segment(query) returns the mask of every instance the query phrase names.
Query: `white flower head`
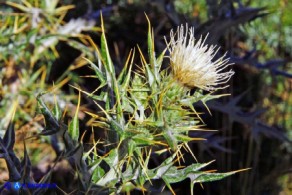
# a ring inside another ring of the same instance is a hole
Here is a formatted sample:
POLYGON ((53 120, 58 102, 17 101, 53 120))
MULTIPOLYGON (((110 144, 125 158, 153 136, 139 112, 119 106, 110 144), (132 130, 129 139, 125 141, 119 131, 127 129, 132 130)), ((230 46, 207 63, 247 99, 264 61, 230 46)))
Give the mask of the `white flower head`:
POLYGON ((223 72, 231 64, 228 63, 228 59, 224 59, 225 55, 221 57, 215 61, 213 59, 219 49, 215 46, 211 45, 212 46, 205 45, 205 39, 200 38, 196 43, 194 36, 194 29, 192 26, 189 30, 187 24, 185 28, 182 24, 181 26, 177 28, 177 32, 174 34, 172 29, 170 35, 170 41, 168 44, 168 49, 170 53, 170 63, 172 70, 174 76, 179 82, 188 87, 197 87, 208 91, 215 90, 217 85, 224 84, 229 81, 234 72, 231 70, 223 72), (186 29, 186 32, 183 30, 186 29))

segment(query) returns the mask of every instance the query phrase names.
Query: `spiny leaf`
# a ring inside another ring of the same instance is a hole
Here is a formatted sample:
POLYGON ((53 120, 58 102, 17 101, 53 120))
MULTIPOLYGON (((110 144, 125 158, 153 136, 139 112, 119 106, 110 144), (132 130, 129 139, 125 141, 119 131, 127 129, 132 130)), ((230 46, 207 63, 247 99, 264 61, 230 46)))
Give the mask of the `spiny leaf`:
POLYGON ((172 150, 175 151, 177 150, 177 143, 178 141, 172 131, 173 130, 167 127, 165 127, 165 129, 163 131, 163 136, 172 150))
POLYGON ((147 39, 148 49, 148 56, 149 54, 151 68, 154 69, 155 63, 155 58, 154 43, 153 30, 152 30, 150 21, 147 15, 145 14, 148 24, 148 35, 147 39))
POLYGON ((102 14, 101 15, 101 26, 102 30, 101 43, 101 56, 104 61, 104 64, 106 69, 108 73, 113 74, 110 76, 115 75, 115 70, 110 56, 108 47, 107 42, 105 35, 105 31, 104 26, 102 14))
POLYGON ((165 53, 167 49, 165 49, 159 56, 155 61, 155 72, 154 70, 155 77, 157 82, 159 83, 161 79, 160 76, 161 78, 160 72, 164 56, 165 53))
POLYGON ((8 128, 5 133, 4 137, 4 141, 0 136, 0 158, 4 158, 6 162, 7 167, 9 172, 9 181, 17 181, 19 180, 21 176, 20 174, 21 168, 21 164, 19 160, 16 156, 13 150, 13 148, 15 140, 15 134, 14 130, 13 123, 11 122, 8 127, 8 128))
POLYGON ((59 105, 57 99, 56 101, 56 96, 54 96, 54 107, 52 111, 53 114, 55 118, 56 118, 59 122, 62 116, 62 113, 59 105))
POLYGON ((23 142, 24 144, 24 157, 21 163, 22 170, 21 173, 22 179, 24 182, 25 183, 35 183, 34 179, 31 176, 31 171, 32 167, 31 166, 31 162, 28 155, 26 147, 25 141, 23 142))
POLYGON ((192 176, 197 176, 197 178, 192 181, 198 183, 199 183, 215 181, 220 180, 226 177, 236 173, 236 172, 219 173, 206 173, 202 172, 198 174, 190 174, 190 178, 192 176))
MULTIPOLYGON (((88 59, 84 57, 84 58, 91 66, 95 72, 96 76, 97 76, 101 83, 101 86, 104 86, 106 82, 106 80, 104 74, 93 62, 88 59)), ((101 88, 100 86, 99 88, 101 88)))
POLYGON ((71 136, 73 140, 78 141, 79 135, 79 121, 78 117, 80 105, 80 99, 81 95, 80 94, 80 90, 79 93, 78 102, 75 114, 72 121, 70 122, 68 132, 69 130, 69 135, 71 136))
POLYGON ((86 56, 92 56, 92 51, 90 51, 91 48, 78 41, 71 39, 69 40, 71 41, 68 41, 65 43, 72 47, 78 50, 83 52, 86 56))
POLYGON ((185 135, 179 134, 177 135, 174 136, 178 139, 176 140, 179 140, 180 142, 184 142, 197 141, 203 141, 207 139, 201 138, 193 138, 185 135))
POLYGON ((6 132, 4 136, 4 141, 3 139, 4 144, 7 149, 9 155, 13 162, 15 167, 19 170, 21 169, 20 161, 19 160, 16 156, 13 150, 14 145, 15 141, 15 133, 13 121, 12 123, 11 121, 6 132), (9 140, 7 143, 6 140, 9 140))
POLYGON ((3 142, 5 147, 6 147, 8 151, 13 151, 14 144, 15 142, 15 138, 14 123, 12 122, 10 122, 3 138, 3 142))
POLYGON ((168 49, 164 49, 158 57, 156 61, 156 67, 158 71, 160 71, 164 57, 165 53, 167 50, 168 49))
POLYGON ((101 160, 103 159, 98 159, 100 160, 97 160, 94 164, 91 169, 93 170, 92 177, 92 179, 94 183, 101 179, 104 176, 105 172, 103 168, 101 167, 100 166, 101 160))
POLYGON ((155 76, 151 70, 148 65, 145 66, 146 70, 147 80, 151 88, 153 86, 154 82, 156 82, 155 76))
POLYGON ((120 124, 124 124, 124 120, 123 115, 121 103, 120 92, 117 80, 115 74, 115 70, 110 56, 109 51, 107 44, 102 16, 101 17, 101 26, 102 30, 101 43, 101 56, 103 60, 106 71, 106 73, 108 88, 109 97, 107 102, 106 103, 110 108, 111 110, 115 105, 116 109, 116 114, 117 120, 120 124))
POLYGON ((57 119, 54 116, 47 106, 40 97, 43 95, 42 93, 37 96, 37 100, 39 104, 38 104, 42 114, 44 115, 45 120, 46 124, 46 128, 39 134, 42 135, 51 135, 57 133, 60 126, 57 119))
POLYGON ((21 177, 20 173, 20 169, 17 169, 18 165, 17 167, 17 163, 19 164, 20 164, 19 160, 17 158, 14 153, 14 152, 10 154, 9 153, 5 147, 3 141, 1 137, 0 138, 0 158, 4 158, 6 162, 7 167, 9 172, 9 181, 18 181, 21 177), (17 159, 17 160, 19 162, 15 163, 13 159, 17 159), (11 158, 12 155, 16 158, 11 158))
POLYGON ((119 84, 120 84, 123 90, 125 91, 127 87, 129 84, 131 74, 132 70, 132 67, 135 55, 135 51, 134 49, 132 54, 132 49, 128 57, 124 67, 119 76, 117 80, 119 84), (132 62, 129 62, 130 58, 130 56, 132 56, 131 61, 132 62))
POLYGON ((212 173, 203 171, 199 171, 199 170, 208 165, 214 161, 212 161, 208 163, 198 164, 193 164, 183 169, 179 169, 175 167, 171 167, 162 177, 162 178, 167 185, 168 187, 172 187, 168 184, 175 183, 185 180, 186 178, 190 178, 191 182, 191 193, 193 190, 193 184, 196 183, 208 182, 213 181, 220 180, 226 177, 241 171, 248 170, 246 169, 235 171, 224 173, 212 173))

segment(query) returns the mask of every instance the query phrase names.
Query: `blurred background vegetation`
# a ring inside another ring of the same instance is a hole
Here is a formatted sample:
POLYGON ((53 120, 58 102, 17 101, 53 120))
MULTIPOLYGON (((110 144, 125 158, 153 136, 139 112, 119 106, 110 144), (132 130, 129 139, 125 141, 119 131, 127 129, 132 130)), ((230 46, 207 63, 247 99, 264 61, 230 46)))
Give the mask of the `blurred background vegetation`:
MULTIPOLYGON (((206 142, 196 142, 189 144, 200 163, 216 159, 213 168, 224 172, 248 167, 252 169, 221 181, 195 186, 196 194, 292 194, 292 148, 291 144, 292 132, 292 2, 288 0, 272 0, 268 1, 254 0, 140 0, 101 1, 95 0, 80 1, 76 0, 25 0, 0 1, 0 132, 1 138, 15 108, 17 111, 15 115, 17 140, 16 150, 22 150, 22 139, 39 131, 44 123, 36 113, 36 94, 45 91, 53 93, 56 97, 45 96, 45 101, 53 104, 56 100, 65 111, 65 119, 69 120, 75 112, 76 92, 70 85, 79 86, 86 91, 94 91, 99 85, 96 79, 85 77, 93 72, 82 57, 94 58, 94 42, 99 46, 100 34, 100 13, 102 12, 105 21, 107 38, 117 72, 121 69, 129 51, 138 45, 146 52, 147 23, 145 12, 148 16, 154 29, 157 54, 165 48, 164 36, 168 37, 170 29, 186 23, 195 27, 197 37, 208 34, 207 44, 215 44, 221 47, 218 55, 227 54, 236 72, 230 84, 230 88, 223 90, 231 95, 220 100, 212 101, 208 104, 213 116, 200 104, 194 106, 203 113, 202 117, 208 128, 220 131, 199 135, 193 135, 207 138, 206 142)), ((45 164, 54 160, 53 152, 49 149, 47 141, 42 139, 32 141, 27 145, 32 161, 39 175, 45 164)), ((91 141, 90 117, 80 112, 81 130, 84 135, 84 143, 91 141)), ((187 181, 173 186, 177 194, 189 194, 187 181)), ((96 109, 92 101, 83 96, 81 111, 96 109)), ((0 177, 1 183, 6 178, 4 161, 0 161, 0 177)), ((137 57, 136 64, 140 63, 137 57)))

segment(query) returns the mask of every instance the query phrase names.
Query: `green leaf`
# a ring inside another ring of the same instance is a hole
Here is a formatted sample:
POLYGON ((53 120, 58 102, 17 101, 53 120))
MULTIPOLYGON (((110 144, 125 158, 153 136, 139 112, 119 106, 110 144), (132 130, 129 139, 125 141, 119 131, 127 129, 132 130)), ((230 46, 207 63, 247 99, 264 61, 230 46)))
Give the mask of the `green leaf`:
POLYGON ((177 143, 178 141, 175 136, 173 132, 173 129, 170 128, 166 125, 163 131, 163 136, 172 150, 175 151, 177 150, 177 143))
POLYGON ((155 81, 155 77, 148 65, 145 66, 146 70, 148 83, 149 83, 150 87, 152 87, 155 81))
POLYGON ((125 91, 128 85, 129 85, 130 77, 131 75, 133 62, 135 54, 135 50, 134 49, 132 54, 132 50, 131 50, 126 61, 125 65, 120 74, 117 80, 117 82, 121 85, 123 90, 125 91), (131 56, 131 60, 130 62, 130 58, 131 56))
POLYGON ((116 111, 117 121, 121 124, 123 125, 124 123, 123 113, 122 109, 119 86, 116 78, 114 66, 112 62, 107 44, 102 16, 101 17, 101 26, 102 30, 101 43, 101 55, 104 65, 105 65, 107 82, 109 89, 107 90, 115 92, 114 93, 115 101, 113 102, 109 100, 109 106, 114 106, 116 107, 116 111))
MULTIPOLYGON (((101 26, 102 30, 101 43, 101 56, 104 61, 104 63, 107 73, 110 74, 110 75, 112 78, 114 74, 115 76, 115 72, 113 64, 110 56, 108 47, 105 35, 104 25, 103 20, 101 15, 101 26)), ((109 77, 108 79, 110 79, 109 77)))
POLYGON ((175 136, 178 141, 183 142, 197 141, 200 140, 200 141, 207 140, 203 138, 193 138, 186 135, 179 134, 175 136))
MULTIPOLYGON (((222 173, 200 173, 200 174, 197 179, 194 180, 194 182, 199 183, 208 182, 220 180, 226 177, 236 173, 236 171, 232 172, 222 173)), ((192 175, 196 175, 194 174, 189 174, 192 175)))
POLYGON ((155 56, 154 45, 153 32, 151 28, 151 24, 149 19, 146 14, 146 18, 148 23, 148 35, 147 39, 148 47, 148 53, 150 60, 150 64, 153 69, 154 69, 155 63, 155 56))
POLYGON ((38 105, 41 112, 44 116, 46 125, 46 130, 45 130, 40 134, 51 134, 55 133, 59 130, 60 126, 58 121, 52 113, 47 106, 40 97, 45 93, 40 93, 37 97, 38 105))
POLYGON ((106 83, 106 80, 104 75, 102 71, 91 61, 88 59, 84 57, 83 59, 85 59, 91 66, 95 72, 96 75, 101 83, 101 86, 99 87, 100 89, 102 85, 103 87, 106 83))
POLYGON ((92 173, 92 180, 93 182, 97 182, 99 180, 104 176, 105 172, 101 167, 100 164, 102 161, 102 159, 99 159, 97 160, 93 163, 92 164, 90 167, 90 171, 94 171, 92 173))
POLYGON ((78 141, 79 135, 79 121, 78 116, 80 104, 80 99, 81 95, 80 94, 80 90, 79 92, 78 103, 75 114, 72 121, 69 123, 69 127, 68 132, 69 130, 69 135, 70 135, 72 139, 78 141))
POLYGON ((105 172, 102 168, 98 166, 97 168, 96 166, 96 170, 95 168, 92 174, 92 178, 93 182, 97 182, 99 180, 104 176, 105 172))
POLYGON ((54 107, 52 111, 53 114, 55 118, 59 121, 60 121, 62 114, 61 110, 58 103, 56 99, 56 96, 54 96, 54 107))
POLYGON ((91 48, 79 42, 72 39, 68 39, 66 42, 67 44, 76 49, 82 52, 87 56, 92 57, 93 55, 92 56, 92 51, 89 49, 91 48))
POLYGON ((161 79, 160 72, 164 56, 165 53, 167 49, 165 49, 159 56, 156 60, 155 63, 154 71, 155 77, 157 82, 159 83, 161 79))
POLYGON ((183 169, 177 169, 179 168, 172 166, 174 167, 169 168, 167 172, 163 174, 162 178, 170 190, 172 190, 171 186, 169 185, 172 183, 176 183, 184 180, 188 177, 191 181, 191 192, 193 192, 193 187, 194 183, 200 183, 214 181, 219 180, 243 170, 236 171, 224 173, 213 173, 201 171, 197 170, 201 169, 213 162, 212 161, 208 163, 198 164, 200 163, 194 164, 193 164, 183 169))

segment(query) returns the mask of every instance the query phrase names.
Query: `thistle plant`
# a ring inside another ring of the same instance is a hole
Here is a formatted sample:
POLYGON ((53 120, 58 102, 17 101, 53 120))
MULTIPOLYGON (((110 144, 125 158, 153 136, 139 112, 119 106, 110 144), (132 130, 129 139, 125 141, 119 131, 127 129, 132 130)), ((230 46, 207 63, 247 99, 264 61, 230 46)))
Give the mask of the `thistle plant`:
MULTIPOLYGON (((103 21, 101 19, 101 44, 100 48, 96 46, 97 64, 92 63, 92 59, 86 59, 95 73, 100 82, 100 86, 93 92, 88 92, 76 87, 75 88, 92 99, 101 111, 97 113, 87 112, 92 118, 90 126, 103 128, 107 133, 106 139, 102 140, 94 138, 92 149, 84 151, 83 144, 80 140, 78 114, 81 101, 79 97, 76 113, 71 122, 67 125, 62 122, 60 109, 56 100, 53 112, 43 101, 40 94, 37 98, 39 109, 44 116, 46 127, 39 135, 44 136, 58 137, 61 139, 55 139, 54 147, 59 159, 66 159, 69 163, 77 176, 78 188, 73 190, 78 194, 118 194, 122 192, 129 192, 133 190, 152 191, 145 187, 157 180, 162 180, 169 190, 175 194, 170 184, 177 183, 189 177, 192 194, 194 184, 213 181, 222 179, 237 172, 218 173, 201 170, 211 163, 195 163, 185 167, 181 166, 184 160, 182 148, 191 153, 195 160, 195 157, 188 145, 190 141, 203 141, 203 138, 190 136, 189 131, 205 131, 203 122, 192 104, 201 101, 205 106, 207 101, 224 95, 213 95, 213 91, 217 89, 217 85, 226 82, 232 76, 233 72, 221 72, 229 65, 225 59, 221 58, 213 63, 212 60, 215 54, 214 47, 205 46, 201 39, 195 44, 192 27, 188 34, 184 34, 183 27, 179 28, 176 41, 173 33, 166 49, 156 58, 153 33, 149 19, 148 36, 147 40, 148 46, 148 60, 138 46, 141 61, 133 71, 135 50, 131 51, 120 74, 117 76, 108 48, 103 21), (150 169, 149 164, 155 154, 167 156, 160 165, 150 169), (170 69, 162 69, 162 62, 170 58, 170 69), (104 150, 98 150, 96 145, 103 145, 104 150), (192 93, 191 89, 195 86, 199 88, 192 93), (212 91, 204 95, 202 90, 212 91), (169 56, 165 56, 167 49, 169 50, 169 56), (199 59, 194 58, 192 54, 197 55, 199 59), (65 147, 59 147, 59 141, 65 147), (186 79, 182 76, 187 72, 186 79), (215 78, 208 76, 209 72, 215 78), (178 161, 180 166, 175 165, 178 161)), ((34 182, 29 176, 31 165, 26 150, 24 154, 23 164, 27 165, 25 170, 19 166, 20 162, 12 150, 14 142, 14 131, 11 126, 0 141, 0 157, 4 158, 11 171, 9 181, 34 182)), ((50 171, 40 182, 50 182, 50 171)), ((32 194, 37 194, 41 190, 33 190, 32 194)), ((43 188, 42 193, 47 192, 43 188)))
POLYGON ((206 105, 207 101, 224 95, 215 95, 211 92, 205 95, 201 89, 215 91, 218 84, 227 83, 234 71, 222 72, 228 65, 228 60, 221 57, 216 62, 212 61, 216 52, 213 46, 207 47, 201 39, 196 44, 193 35, 192 27, 187 35, 183 32, 184 26, 178 27, 177 40, 171 31, 171 39, 168 48, 170 55, 165 57, 166 49, 157 57, 155 56, 154 39, 149 20, 148 40, 148 61, 138 46, 141 62, 137 67, 137 71, 132 69, 133 65, 135 50, 131 51, 121 73, 117 76, 109 53, 102 20, 101 49, 97 48, 98 60, 98 65, 88 60, 101 84, 101 86, 93 92, 80 91, 92 98, 101 111, 100 113, 87 113, 93 117, 92 126, 101 127, 107 131, 106 144, 111 145, 105 149, 104 157, 100 157, 97 152, 93 152, 93 157, 89 159, 92 175, 93 183, 110 189, 111 192, 116 193, 138 189, 145 191, 145 183, 158 179, 162 179, 167 187, 174 193, 171 184, 190 178, 192 191, 194 183, 199 183, 218 180, 235 173, 237 171, 225 173, 212 173, 200 170, 211 163, 196 163, 184 168, 175 167, 175 162, 183 160, 181 148, 183 148, 190 152, 195 157, 188 145, 189 141, 200 141, 204 138, 188 136, 190 131, 205 131, 199 115, 194 108, 193 104, 200 101, 206 105), (172 154, 162 164, 153 169, 149 169, 149 162, 155 153, 160 155, 168 152, 172 154), (164 59, 170 59, 171 70, 161 68, 164 59), (103 160, 110 167, 107 171, 101 165, 103 160), (200 88, 191 94, 191 88, 196 86, 200 88), (99 95, 94 95, 97 90, 99 95))

